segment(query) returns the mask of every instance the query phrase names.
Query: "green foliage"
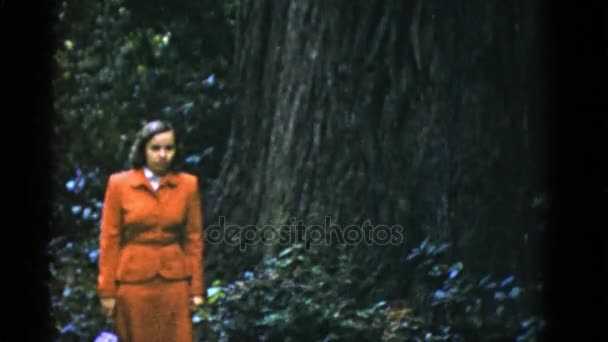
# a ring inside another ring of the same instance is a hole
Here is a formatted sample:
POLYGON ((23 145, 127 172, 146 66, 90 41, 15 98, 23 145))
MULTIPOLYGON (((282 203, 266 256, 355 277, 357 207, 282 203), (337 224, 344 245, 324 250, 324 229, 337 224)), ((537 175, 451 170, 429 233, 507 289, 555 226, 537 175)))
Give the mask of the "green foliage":
MULTIPOLYGON (((132 13, 121 0, 108 2, 89 1, 79 7, 67 1, 60 14, 62 21, 57 30, 63 31, 55 56, 56 60, 54 138, 54 164, 56 173, 64 177, 78 167, 100 168, 104 176, 117 169, 126 167, 125 161, 136 130, 144 119, 161 118, 171 120, 185 139, 182 152, 187 156, 204 157, 205 177, 217 173, 217 166, 228 123, 224 106, 231 101, 224 90, 224 82, 215 73, 223 73, 229 51, 216 51, 215 56, 200 50, 196 53, 182 41, 194 42, 208 38, 193 36, 192 28, 185 28, 177 19, 160 27, 145 27, 133 26, 132 13)), ((192 170, 200 174, 200 164, 192 170)), ((217 40, 228 39, 218 35, 217 40)))
POLYGON ((432 243, 426 239, 406 256, 404 271, 411 269, 422 278, 425 290, 416 294, 424 303, 418 308, 401 300, 375 300, 365 297, 358 297, 352 290, 353 286, 361 277, 352 261, 345 252, 317 249, 307 250, 300 244, 284 249, 277 257, 265 261, 254 270, 245 272, 240 279, 227 285, 217 280, 209 290, 209 303, 193 315, 201 341, 231 340, 301 341, 308 340, 339 341, 363 340, 404 341, 464 341, 496 338, 523 341, 535 341, 544 323, 531 309, 530 302, 537 294, 535 288, 527 288, 517 282, 513 275, 498 281, 488 275, 480 279, 473 275, 466 275, 462 262, 446 263, 444 255, 449 246, 444 243, 432 243), (335 263, 324 262, 325 255, 338 252, 335 263))
POLYGON ((55 327, 59 336, 59 341, 68 341, 74 338, 85 341, 92 341, 96 335, 107 323, 101 313, 95 289, 96 280, 97 244, 93 239, 76 244, 62 237, 52 239, 49 245, 49 251, 54 257, 54 262, 49 266, 52 278, 49 288, 55 327))
MULTIPOLYGON (((399 341, 464 341, 496 338, 523 341, 535 341, 544 323, 529 305, 537 295, 538 288, 520 285, 514 275, 498 279, 489 275, 482 277, 467 275, 465 266, 460 262, 447 262, 445 254, 450 245, 426 239, 408 253, 399 263, 404 271, 421 278, 422 290, 412 295, 422 301, 417 307, 411 299, 392 299, 380 300, 360 295, 352 290, 362 277, 347 250, 336 247, 315 247, 308 250, 300 243, 280 251, 277 257, 266 260, 230 284, 216 279, 207 290, 208 303, 193 313, 193 321, 199 341, 241 341, 245 340, 288 341, 321 340, 332 341, 366 340, 399 341), (335 255, 335 262, 327 262, 327 255, 335 255)), ((51 253, 57 257, 51 269, 54 280, 51 290, 57 328, 62 337, 77 335, 81 340, 91 340, 106 324, 100 313, 96 298, 95 285, 97 242, 93 239, 75 245, 64 238, 56 238, 50 245, 51 253)))
POLYGON ((425 322, 436 328, 428 332, 440 340, 453 340, 457 338, 465 340, 494 339, 517 339, 517 341, 534 341, 544 324, 537 310, 539 305, 536 301, 539 296, 540 289, 538 284, 525 285, 518 281, 514 275, 509 275, 500 280, 488 274, 480 278, 478 275, 465 273, 463 262, 447 262, 445 254, 449 247, 447 243, 433 242, 427 237, 405 257, 406 261, 413 268, 417 274, 424 275, 424 281, 430 290, 424 293, 424 309, 420 310, 425 322))
POLYGON ((306 251, 303 245, 297 244, 283 250, 278 256, 264 261, 253 271, 246 271, 241 279, 229 284, 216 283, 209 290, 211 307, 206 307, 194 315, 200 319, 199 328, 202 336, 212 341, 224 336, 231 340, 259 340, 282 341, 318 340, 379 340, 383 329, 383 320, 380 313, 385 307, 385 303, 361 303, 349 290, 356 279, 355 268, 346 254, 340 254, 334 264, 330 265, 321 261, 324 250, 316 249, 306 251))

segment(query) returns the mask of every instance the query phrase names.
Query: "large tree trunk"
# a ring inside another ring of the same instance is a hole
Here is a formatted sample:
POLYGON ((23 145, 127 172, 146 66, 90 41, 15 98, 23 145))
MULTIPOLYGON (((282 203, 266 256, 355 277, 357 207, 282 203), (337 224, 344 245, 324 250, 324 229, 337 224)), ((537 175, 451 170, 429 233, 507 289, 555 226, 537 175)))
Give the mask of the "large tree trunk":
MULTIPOLYGON (((502 2, 472 1, 302 1, 242 0, 239 7, 235 62, 236 104, 232 120, 232 129, 220 179, 210 196, 210 217, 226 216, 226 224, 250 225, 287 224, 292 216, 303 220, 305 225, 323 224, 326 216, 341 227, 369 220, 372 225, 402 225, 407 246, 426 236, 453 241, 452 255, 479 272, 493 266, 497 272, 511 272, 527 257, 534 232, 532 199, 540 194, 534 189, 536 132, 541 103, 538 64, 537 4, 528 1, 502 2)), ((363 267, 379 269, 388 256, 402 257, 406 251, 402 246, 391 248, 359 245, 352 251, 363 267)), ((274 255, 278 244, 249 246, 256 255, 274 255)))

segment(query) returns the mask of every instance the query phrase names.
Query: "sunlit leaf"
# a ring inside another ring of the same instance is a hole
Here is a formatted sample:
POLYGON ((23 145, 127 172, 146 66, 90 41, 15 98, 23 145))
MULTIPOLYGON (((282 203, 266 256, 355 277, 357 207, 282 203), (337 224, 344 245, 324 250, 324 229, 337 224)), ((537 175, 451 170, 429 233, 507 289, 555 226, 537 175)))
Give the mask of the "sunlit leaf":
POLYGON ((202 82, 203 87, 208 88, 214 85, 215 83, 215 74, 212 74, 209 76, 204 80, 202 82))
POLYGON ((448 293, 442 290, 436 290, 433 294, 434 298, 441 300, 441 299, 445 299, 447 297, 448 293))
POLYGON ((357 311, 356 314, 359 317, 366 319, 370 317, 370 313, 365 311, 357 311))
POLYGON ((515 298, 519 296, 519 295, 522 291, 520 287, 513 287, 509 293, 508 296, 511 298, 515 298))
POLYGON ((456 262, 449 270, 449 277, 450 279, 456 277, 463 268, 463 263, 461 262, 456 262))
POLYGON ((374 308, 378 308, 382 307, 386 305, 386 301, 379 301, 381 302, 377 302, 373 307, 374 308))
POLYGON ((420 254, 420 250, 419 248, 415 248, 409 253, 410 254, 406 256, 405 260, 408 261, 409 261, 416 257, 420 254))
POLYGON ((485 276, 481 279, 480 280, 478 284, 480 285, 478 286, 482 286, 486 285, 489 280, 490 280, 491 276, 489 274, 485 276))
POLYGON ((511 276, 506 277, 502 282, 501 280, 500 286, 503 287, 509 284, 514 281, 514 276, 511 275, 511 276))
POLYGON ((75 187, 76 183, 74 180, 68 180, 70 181, 66 182, 66 187, 69 191, 73 191, 75 187))
POLYGON ((505 308, 503 307, 505 306, 501 305, 497 307, 496 310, 496 315, 500 315, 498 316, 502 315, 502 312, 503 314, 505 308))
POLYGON ((71 210, 72 212, 72 214, 77 215, 81 212, 82 207, 79 205, 74 205, 71 210))
POLYGON ((497 287, 497 286, 496 282, 489 282, 491 283, 487 283, 484 287, 487 289, 492 289, 497 287))
POLYGON ((88 220, 91 215, 91 208, 87 207, 83 210, 82 218, 86 220, 87 218, 88 220))
POLYGON ((437 255, 441 253, 442 253, 449 248, 450 244, 448 243, 444 243, 435 249, 435 250, 433 254, 437 255))
POLYGON ((200 156, 196 155, 191 155, 186 158, 185 162, 191 164, 198 164, 200 162, 201 158, 200 156))
POLYGON ((61 328, 60 332, 63 334, 73 333, 78 334, 78 330, 74 324, 72 323, 70 323, 61 328))
POLYGON ((496 291, 494 294, 494 299, 501 301, 505 299, 506 298, 506 294, 504 292, 500 291, 496 291))
POLYGON ((169 44, 171 36, 171 32, 167 32, 162 38, 162 42, 165 46, 169 44))
POLYGON ((293 249, 293 247, 290 247, 286 248, 282 251, 279 253, 278 257, 281 258, 285 256, 290 253, 293 249))
POLYGON ((219 287, 211 287, 207 289, 207 296, 210 297, 214 296, 215 295, 221 291, 221 288, 219 287))
POLYGON ((189 102, 183 105, 182 114, 184 115, 188 115, 191 110, 194 106, 194 104, 193 102, 189 102))
POLYGON ((421 250, 425 250, 424 249, 430 240, 430 236, 427 236, 421 243, 419 247, 421 250))
POLYGON ((532 325, 532 324, 536 322, 536 320, 534 317, 523 321, 520 324, 520 326, 525 329, 532 325))
POLYGON ((286 267, 293 263, 294 259, 283 259, 277 263, 277 266, 282 267, 286 267))
POLYGON ((205 148, 202 153, 201 158, 204 158, 212 155, 214 151, 214 147, 212 146, 205 148))
POLYGON ((434 276, 438 276, 442 274, 441 268, 440 265, 434 265, 432 269, 428 272, 429 275, 434 276))
POLYGON ((97 261, 99 254, 99 250, 97 249, 93 249, 95 250, 90 251, 88 255, 89 256, 89 260, 93 263, 97 262, 97 261))

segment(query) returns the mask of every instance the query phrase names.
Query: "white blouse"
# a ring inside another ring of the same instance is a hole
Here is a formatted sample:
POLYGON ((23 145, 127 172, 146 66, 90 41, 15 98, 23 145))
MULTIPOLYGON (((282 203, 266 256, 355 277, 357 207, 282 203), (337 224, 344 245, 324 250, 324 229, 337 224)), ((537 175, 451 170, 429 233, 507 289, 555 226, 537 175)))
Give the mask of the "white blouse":
POLYGON ((145 176, 148 180, 152 186, 155 191, 158 189, 160 183, 161 177, 159 176, 154 175, 152 171, 146 167, 144 167, 144 172, 145 176))

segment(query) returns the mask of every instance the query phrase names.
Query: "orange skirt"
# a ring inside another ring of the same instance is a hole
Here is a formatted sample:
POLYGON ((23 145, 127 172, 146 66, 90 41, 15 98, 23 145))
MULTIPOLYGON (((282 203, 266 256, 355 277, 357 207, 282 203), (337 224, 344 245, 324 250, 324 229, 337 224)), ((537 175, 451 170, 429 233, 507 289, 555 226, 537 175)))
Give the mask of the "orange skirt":
POLYGON ((192 325, 189 304, 189 281, 168 281, 161 278, 157 278, 149 282, 134 284, 120 284, 117 290, 115 313, 114 320, 116 332, 120 342, 193 342, 192 325))

